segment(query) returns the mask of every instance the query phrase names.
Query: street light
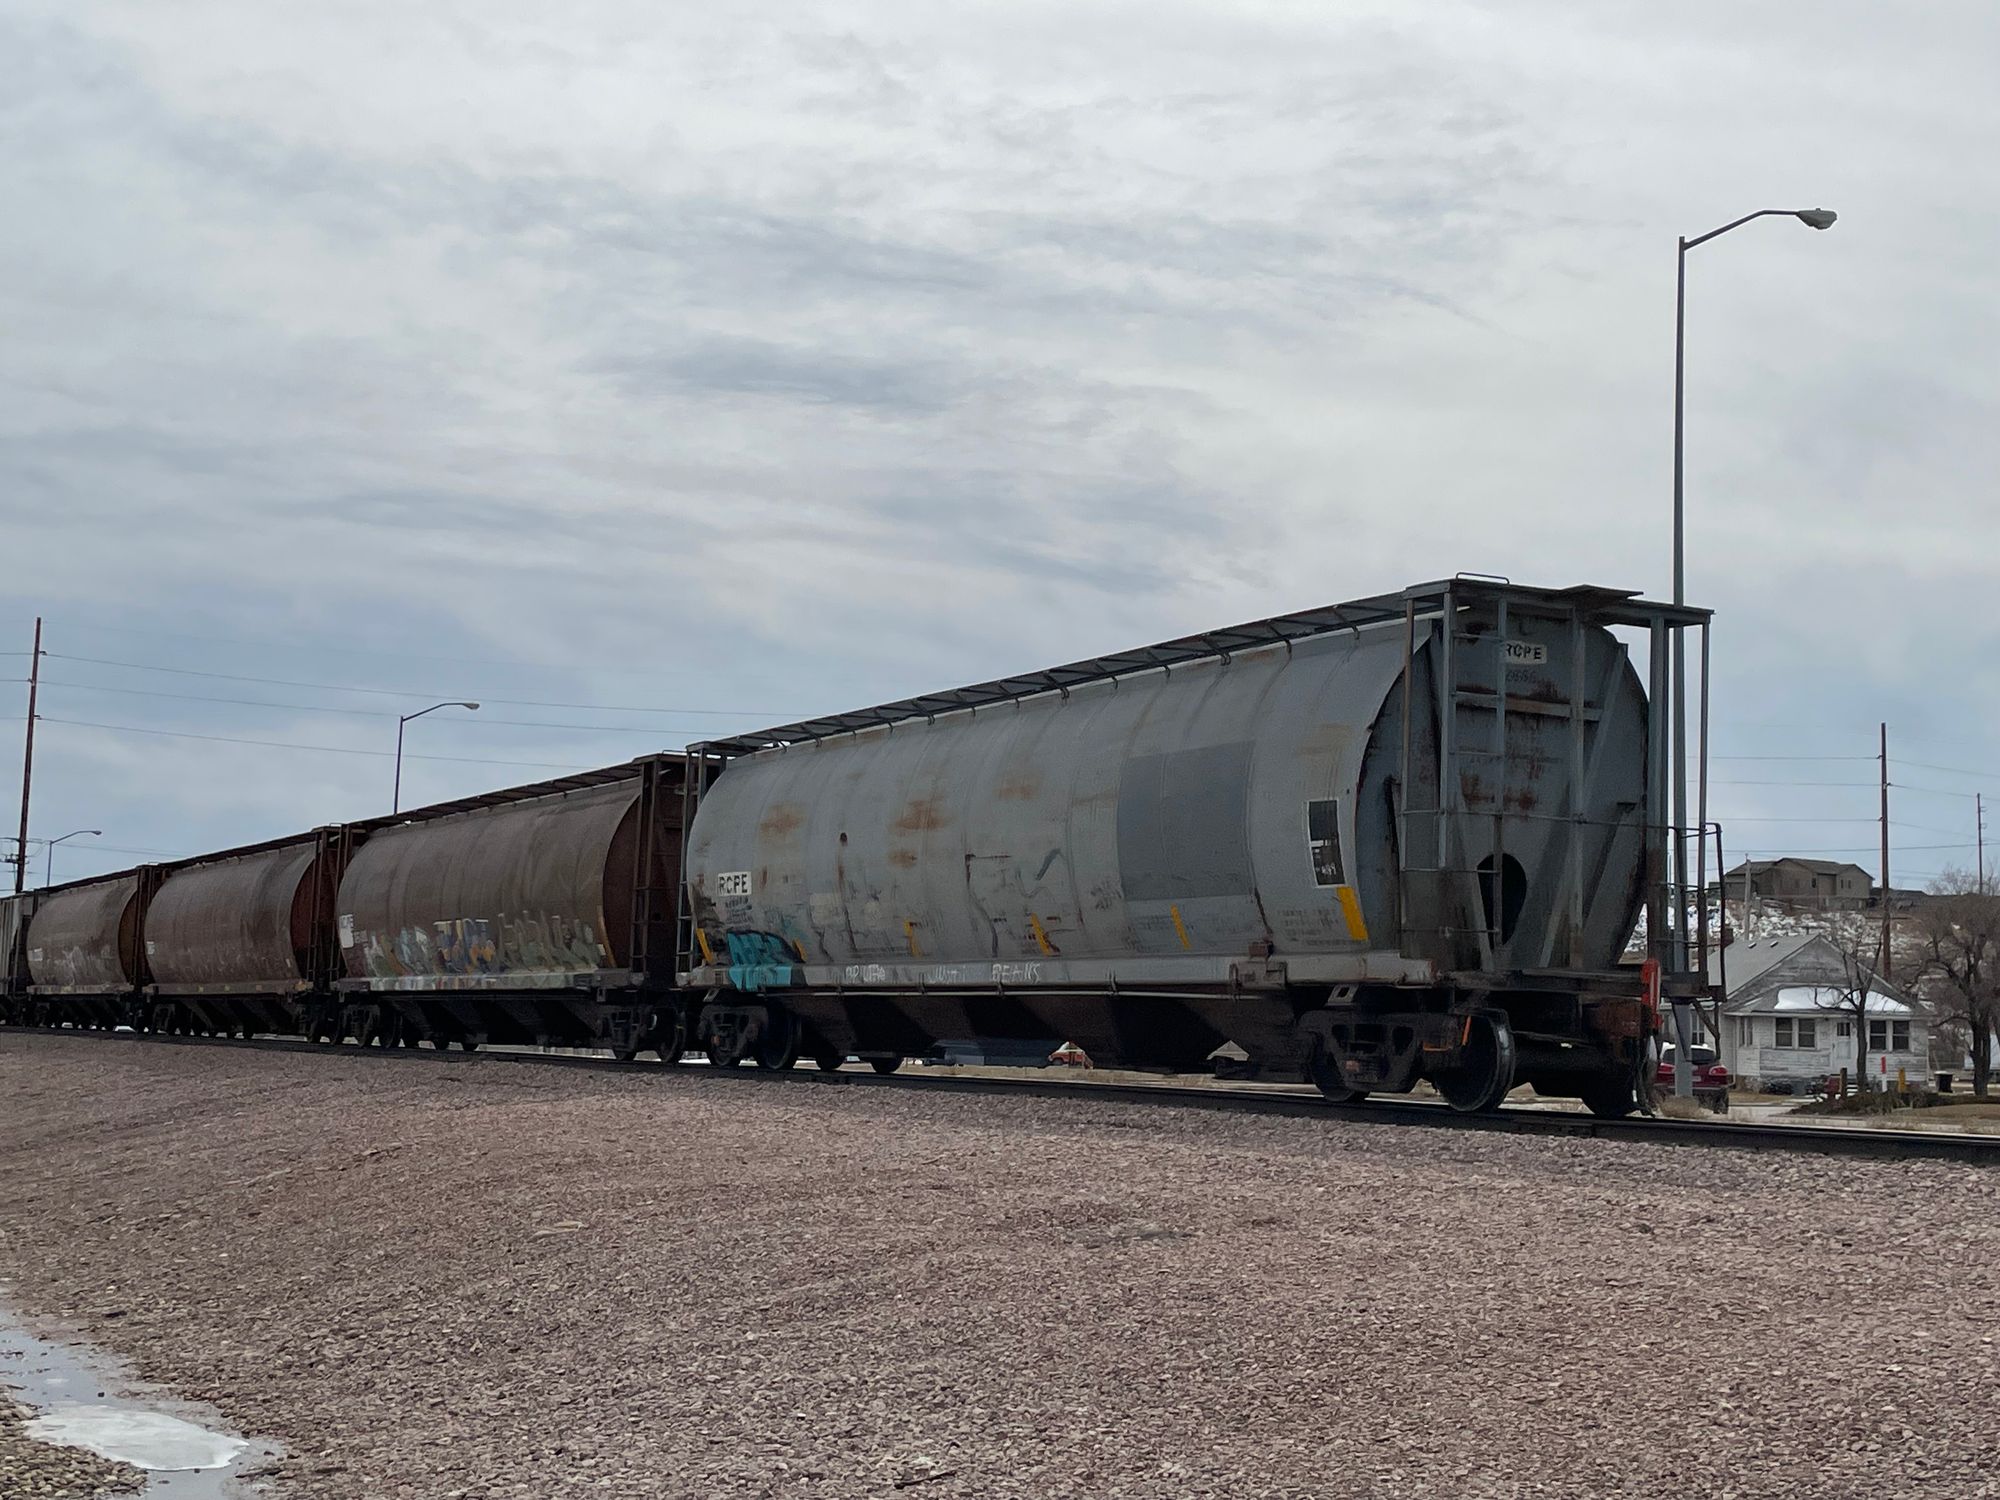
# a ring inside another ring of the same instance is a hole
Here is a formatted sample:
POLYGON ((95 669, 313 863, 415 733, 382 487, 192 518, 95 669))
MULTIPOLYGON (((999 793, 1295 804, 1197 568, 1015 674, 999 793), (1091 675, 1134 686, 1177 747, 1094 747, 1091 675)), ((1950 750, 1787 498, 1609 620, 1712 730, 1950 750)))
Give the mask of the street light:
POLYGON ((392 798, 392 813, 400 811, 400 774, 403 749, 404 727, 412 720, 447 707, 459 707, 476 712, 480 706, 478 702, 454 700, 435 704, 411 714, 399 716, 399 722, 395 766, 394 792, 392 798))
MULTIPOLYGON (((1678 606, 1685 604, 1683 468, 1685 279, 1687 251, 1760 217, 1791 216, 1815 230, 1825 230, 1837 222, 1836 212, 1816 207, 1804 210, 1761 209, 1694 238, 1681 237, 1678 242, 1673 447, 1673 603, 1678 606)), ((1673 752, 1674 904, 1673 927, 1675 965, 1684 972, 1688 961, 1685 904, 1687 898, 1685 697, 1686 683, 1684 630, 1675 630, 1673 637, 1673 752)), ((1675 1052, 1675 1093, 1683 1098, 1693 1095, 1686 1001, 1675 1000, 1677 1044, 1675 1052)))
POLYGON ((102 830, 94 829, 80 829, 48 841, 45 865, 45 887, 52 887, 52 874, 53 852, 56 845, 79 836, 102 836, 102 830))

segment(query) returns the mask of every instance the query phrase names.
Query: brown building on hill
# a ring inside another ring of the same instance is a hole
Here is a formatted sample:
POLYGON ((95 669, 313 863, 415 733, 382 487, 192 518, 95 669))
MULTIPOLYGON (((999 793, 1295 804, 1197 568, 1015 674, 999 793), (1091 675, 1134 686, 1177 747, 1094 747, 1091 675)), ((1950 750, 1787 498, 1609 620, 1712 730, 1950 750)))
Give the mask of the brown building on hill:
POLYGON ((1743 900, 1746 893, 1768 904, 1793 909, 1830 910, 1860 910, 1872 904, 1875 884, 1867 869, 1852 863, 1792 856, 1766 860, 1746 860, 1724 876, 1723 893, 1730 900, 1743 900))

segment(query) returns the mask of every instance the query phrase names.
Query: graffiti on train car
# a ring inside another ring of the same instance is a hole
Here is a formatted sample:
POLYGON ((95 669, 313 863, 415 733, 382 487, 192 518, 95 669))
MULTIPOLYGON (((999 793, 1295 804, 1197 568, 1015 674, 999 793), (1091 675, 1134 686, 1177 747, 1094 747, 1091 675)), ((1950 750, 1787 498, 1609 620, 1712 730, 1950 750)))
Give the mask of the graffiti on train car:
POLYGON ((868 964, 847 965, 841 970, 843 982, 856 985, 910 984, 948 986, 975 984, 1035 984, 1044 981, 1044 965, 1039 962, 999 962, 987 963, 932 965, 928 966, 868 964))
POLYGON ((370 979, 389 979, 422 976, 471 976, 529 972, 594 970, 609 961, 609 952, 591 925, 562 914, 521 912, 498 918, 455 918, 389 933, 357 928, 350 917, 341 918, 342 947, 351 956, 358 955, 360 972, 370 979))
POLYGON ((103 980, 107 972, 117 970, 117 957, 105 946, 71 945, 59 948, 43 946, 29 948, 27 955, 38 983, 65 987, 91 985, 103 980))
POLYGON ((756 991, 793 983, 793 964, 803 958, 794 942, 774 933, 764 932, 733 932, 725 935, 730 982, 737 990, 756 991))

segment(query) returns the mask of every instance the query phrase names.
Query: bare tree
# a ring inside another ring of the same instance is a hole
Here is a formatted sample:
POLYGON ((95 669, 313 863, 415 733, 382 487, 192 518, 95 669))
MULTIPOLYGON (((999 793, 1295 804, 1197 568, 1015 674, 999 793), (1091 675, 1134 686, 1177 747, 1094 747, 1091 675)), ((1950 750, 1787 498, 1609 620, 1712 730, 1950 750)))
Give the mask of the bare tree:
POLYGON ((1851 1027, 1855 1049, 1855 1073, 1858 1086, 1865 1090, 1869 1085, 1868 1058, 1869 1054, 1868 1005, 1870 994, 1879 994, 1883 942, 1881 930, 1856 912, 1839 914, 1826 934, 1839 955, 1838 970, 1814 991, 1814 1009, 1835 1015, 1851 1027))
POLYGON ((1974 1095, 1988 1096, 1993 1068, 1993 1040, 2000 1027, 2000 892, 1992 878, 1982 881, 1968 872, 1952 869, 1931 884, 1931 899, 1919 905, 1914 924, 1922 945, 1918 982, 1939 1023, 1967 1034, 1972 1061, 1974 1095))

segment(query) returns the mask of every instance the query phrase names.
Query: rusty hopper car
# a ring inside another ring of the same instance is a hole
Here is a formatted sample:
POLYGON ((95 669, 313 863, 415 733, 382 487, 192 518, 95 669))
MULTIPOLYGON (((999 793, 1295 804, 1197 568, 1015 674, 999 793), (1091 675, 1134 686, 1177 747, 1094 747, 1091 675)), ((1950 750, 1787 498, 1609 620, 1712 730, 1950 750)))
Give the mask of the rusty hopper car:
MULTIPOLYGON (((1668 748, 1663 669, 1670 634, 1708 616, 1599 588, 1550 591, 1461 579, 691 749, 685 979, 707 997, 698 1022, 712 1060, 783 1063, 802 1046, 831 1067, 849 1051, 891 1061, 951 1037, 1070 1037, 1100 1065, 1194 1071, 1231 1042, 1267 1077, 1309 1078, 1339 1100, 1429 1082, 1461 1109, 1489 1108, 1519 1081, 1620 1114, 1644 1097, 1658 1012, 1621 956, 1643 902, 1663 933, 1668 748), (1650 700, 1614 627, 1640 633, 1653 688, 1650 700)), ((1669 997, 1698 983, 1660 945, 1669 997)))
POLYGON ((0 1021, 14 1021, 24 1013, 30 980, 26 958, 26 928, 41 893, 30 891, 16 895, 0 896, 0 1021))
POLYGON ((483 1040, 579 1046, 606 1045, 628 1057, 645 1045, 676 1061, 681 1053, 680 1008, 670 1000, 674 976, 672 932, 680 796, 660 796, 663 778, 678 777, 679 763, 651 760, 349 828, 356 845, 337 887, 337 934, 343 976, 333 985, 339 1000, 308 1017, 307 1034, 476 1045, 483 1040))
POLYGON ((78 1024, 108 1026, 130 1019, 130 1004, 148 978, 142 933, 144 907, 152 886, 151 871, 141 870, 45 891, 28 920, 25 941, 29 999, 26 1009, 29 1017, 61 1017, 78 1024))
POLYGON ((336 829, 176 866, 167 872, 145 911, 145 950, 151 978, 144 1020, 147 1029, 253 1033, 293 1031, 298 998, 327 984, 334 889, 342 845, 336 829))

